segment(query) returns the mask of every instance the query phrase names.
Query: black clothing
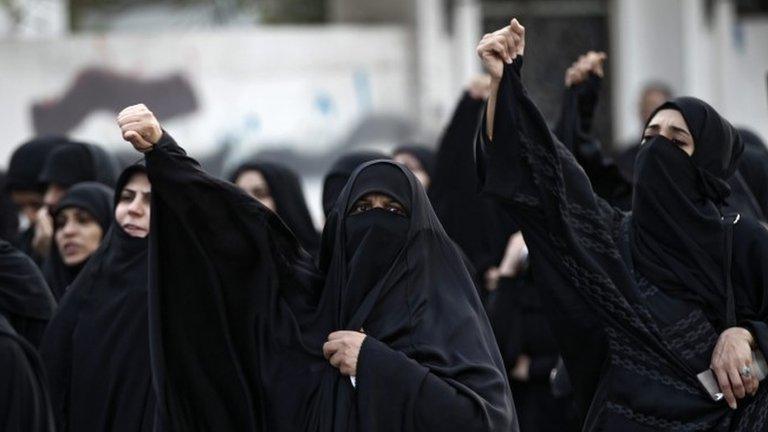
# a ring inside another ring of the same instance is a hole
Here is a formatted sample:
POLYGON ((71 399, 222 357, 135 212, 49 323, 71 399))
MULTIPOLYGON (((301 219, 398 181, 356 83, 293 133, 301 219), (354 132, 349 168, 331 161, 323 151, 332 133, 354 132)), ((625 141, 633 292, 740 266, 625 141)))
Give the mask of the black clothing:
POLYGON ((322 196, 322 204, 324 213, 327 217, 335 204, 338 197, 352 173, 357 167, 366 162, 379 159, 389 159, 389 157, 382 153, 373 151, 359 151, 342 156, 333 164, 324 178, 322 196))
MULTIPOLYGON (((90 431, 137 432, 154 430, 156 401, 150 367, 147 284, 148 278, 148 239, 129 236, 117 223, 113 223, 103 242, 62 299, 60 307, 46 332, 41 352, 49 378, 52 402, 59 431, 90 431)), ((118 181, 117 198, 132 174, 145 169, 139 166, 132 166, 125 170, 118 181)))
POLYGON ((12 190, 35 191, 41 193, 45 192, 45 184, 40 182, 40 176, 49 155, 52 151, 62 145, 71 143, 66 137, 51 136, 53 137, 42 137, 33 139, 22 144, 14 151, 11 157, 8 168, 8 178, 7 188, 12 190))
MULTIPOLYGON (((96 182, 82 182, 69 189, 59 203, 54 214, 54 221, 57 214, 68 207, 76 207, 84 210, 94 218, 102 228, 102 240, 106 234, 113 219, 113 193, 112 189, 96 182)), ((57 300, 63 296, 68 286, 72 283, 87 261, 77 265, 69 266, 64 263, 55 241, 55 233, 58 228, 54 227, 54 237, 49 256, 43 267, 43 272, 50 289, 57 300)))
MULTIPOLYGON (((482 135, 479 144, 479 168, 485 179, 485 190, 498 198, 520 221, 540 290, 574 387, 576 401, 586 419, 584 429, 635 431, 677 430, 740 431, 765 429, 768 406, 768 388, 762 385, 755 397, 740 401, 738 411, 731 410, 722 402, 713 402, 695 376, 707 369, 727 311, 723 287, 727 242, 721 240, 728 227, 720 223, 717 202, 728 192, 723 179, 732 173, 740 152, 740 143, 731 126, 702 101, 681 97, 672 102, 686 119, 697 146, 691 157, 661 136, 643 145, 637 161, 638 182, 631 216, 616 210, 595 196, 585 175, 572 156, 552 135, 538 110, 526 94, 519 77, 520 59, 505 68, 496 105, 493 145, 482 135), (720 280, 711 280, 719 269, 720 280)), ((733 227, 732 287, 735 299, 735 322, 750 329, 764 354, 768 351, 768 280, 764 263, 768 248, 768 233, 756 221, 745 217, 733 227)))
POLYGON ((242 173, 253 170, 260 172, 264 177, 268 185, 276 207, 276 212, 281 219, 295 235, 304 249, 315 257, 319 249, 320 237, 315 228, 304 197, 299 177, 289 168, 274 163, 264 162, 248 162, 239 166, 229 178, 234 184, 242 173))
POLYGON ((89 181, 98 182, 110 187, 114 186, 118 171, 118 164, 116 158, 97 145, 75 142, 68 142, 53 149, 48 156, 38 179, 41 184, 57 184, 64 187, 69 187, 78 183, 89 181))
POLYGON ((10 192, 6 186, 7 184, 7 176, 4 172, 0 171, 0 239, 14 240, 17 236, 19 227, 19 220, 18 209, 12 199, 10 192))
POLYGON ((36 351, 24 338, 20 337, 0 312, 0 425, 4 432, 54 432, 55 428, 46 386, 46 380, 40 360, 36 351))
MULTIPOLYGON (((512 402, 498 351, 482 306, 454 248, 440 226, 418 181, 406 168, 393 164, 408 183, 408 230, 401 248, 375 285, 348 284, 353 280, 365 280, 363 264, 350 269, 347 238, 366 223, 351 228, 347 223, 363 214, 347 217, 356 183, 368 169, 390 162, 375 161, 356 170, 339 197, 324 230, 317 270, 280 219, 233 185, 210 177, 166 134, 145 159, 153 187, 152 236, 150 248, 150 327, 154 367, 164 425, 174 430, 303 431, 442 430, 515 430, 512 402), (364 329, 366 334, 357 363, 357 388, 322 356, 322 346, 330 332, 342 329, 357 330, 364 329)), ((377 235, 370 234, 357 247, 368 249, 377 235)), ((385 184, 387 194, 399 193, 385 184)), ((381 259, 374 252, 369 259, 381 259)))
POLYGON ((56 307, 55 301, 39 269, 31 259, 5 241, 0 240, 0 312, 8 321, 19 335, 23 337, 33 346, 38 347, 47 323, 53 315, 56 307))

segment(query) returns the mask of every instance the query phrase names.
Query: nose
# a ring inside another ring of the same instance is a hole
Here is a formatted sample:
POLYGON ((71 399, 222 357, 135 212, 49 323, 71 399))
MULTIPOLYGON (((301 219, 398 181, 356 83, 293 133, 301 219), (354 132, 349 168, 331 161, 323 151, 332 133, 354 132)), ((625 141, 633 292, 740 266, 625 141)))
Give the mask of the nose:
POLYGON ((141 194, 136 194, 136 195, 130 204, 128 208, 128 212, 133 215, 137 216, 141 216, 144 212, 144 208, 142 204, 142 198, 141 194))
POLYGON ((77 231, 77 227, 74 221, 70 220, 67 220, 63 226, 61 228, 63 235, 68 237, 74 235, 77 231))

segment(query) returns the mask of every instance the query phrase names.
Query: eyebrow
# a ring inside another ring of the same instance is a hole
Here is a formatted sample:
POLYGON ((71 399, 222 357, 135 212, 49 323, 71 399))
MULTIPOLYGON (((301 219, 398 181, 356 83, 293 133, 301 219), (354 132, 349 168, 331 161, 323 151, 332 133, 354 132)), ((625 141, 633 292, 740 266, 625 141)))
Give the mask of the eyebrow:
MULTIPOLYGON (((691 136, 691 134, 686 130, 677 126, 671 125, 670 127, 673 131, 678 133, 682 133, 686 135, 691 136)), ((649 130, 657 131, 661 129, 661 126, 657 124, 655 124, 647 126, 645 130, 649 130)))

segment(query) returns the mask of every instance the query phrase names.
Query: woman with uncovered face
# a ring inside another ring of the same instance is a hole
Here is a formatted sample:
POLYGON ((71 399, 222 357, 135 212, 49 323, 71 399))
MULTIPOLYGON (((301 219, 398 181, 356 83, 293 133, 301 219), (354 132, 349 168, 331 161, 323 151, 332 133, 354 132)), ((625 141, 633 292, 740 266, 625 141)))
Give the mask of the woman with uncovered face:
POLYGON ((44 272, 47 281, 54 295, 58 299, 62 297, 68 285, 72 283, 89 258, 98 248, 106 231, 112 220, 111 202, 113 197, 112 189, 96 182, 85 182, 73 186, 61 200, 53 216, 54 226, 54 239, 55 247, 51 249, 50 255, 44 266, 44 272))
POLYGON ((65 295, 58 310, 45 335, 41 352, 49 379, 53 409, 59 431, 93 431, 134 432, 154 430, 156 400, 150 368, 147 283, 148 275, 148 243, 151 189, 144 166, 135 165, 126 169, 119 178, 113 208, 115 219, 102 244, 65 295))

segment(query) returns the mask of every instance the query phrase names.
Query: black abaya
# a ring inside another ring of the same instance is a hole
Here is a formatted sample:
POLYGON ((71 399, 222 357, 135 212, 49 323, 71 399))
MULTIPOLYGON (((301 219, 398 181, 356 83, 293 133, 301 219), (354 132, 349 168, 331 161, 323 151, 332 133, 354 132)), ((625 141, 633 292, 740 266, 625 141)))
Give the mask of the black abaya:
POLYGON ((33 346, 38 347, 47 323, 53 316, 56 304, 42 274, 34 262, 27 256, 13 247, 7 242, 0 239, 0 314, 4 315, 19 335, 23 337, 33 346))
MULTIPOLYGON (((114 222, 101 246, 68 290, 46 332, 41 352, 50 382, 51 398, 59 431, 74 431, 149 432, 154 430, 156 401, 150 368, 147 289, 148 271, 148 240, 130 236, 114 222)), ((135 166, 129 168, 119 177, 117 197, 134 172, 143 171, 143 167, 135 166)))
MULTIPOLYGON (((695 99, 677 99, 673 103, 686 120, 697 145, 692 158, 661 136, 644 145, 638 158, 639 178, 631 216, 617 211, 595 196, 585 175, 572 156, 552 135, 538 110, 526 94, 520 79, 521 58, 505 68, 496 104, 493 145, 482 135, 478 144, 480 168, 487 192, 497 197, 521 224, 537 280, 574 387, 576 400, 586 417, 585 430, 651 431, 658 430, 758 431, 767 428, 768 388, 761 386, 755 398, 742 400, 737 411, 730 410, 723 402, 713 402, 695 376, 709 367, 712 350, 725 320, 724 268, 725 244, 717 205, 727 192, 724 180, 734 168, 741 146, 729 125, 707 105, 695 99), (703 284, 720 269, 720 278, 711 285, 703 284), (651 265, 667 270, 663 273, 647 272, 651 265)), ((734 226, 732 279, 737 323, 751 329, 759 346, 766 353, 765 328, 768 317, 768 290, 764 263, 768 247, 768 234, 753 220, 746 218, 734 226)))
POLYGON ((260 172, 264 177, 268 185, 276 207, 276 213, 291 230, 303 248, 312 255, 316 255, 319 249, 320 236, 315 228, 304 197, 299 177, 289 168, 274 163, 264 162, 250 162, 240 165, 230 177, 230 181, 235 183, 240 175, 247 171, 254 170, 260 172))
POLYGON ((24 338, 20 337, 0 312, 0 427, 5 432, 55 432, 55 428, 47 391, 45 375, 37 352, 24 338))
MULTIPOLYGON (((206 175, 166 133, 146 158, 153 189, 152 234, 150 250, 150 325, 154 373, 160 386, 159 398, 164 426, 173 430, 306 431, 439 430, 515 431, 512 402, 496 344, 478 298, 454 248, 440 226, 417 179, 402 166, 393 165, 408 183, 410 197, 407 232, 392 264, 376 270, 385 276, 373 285, 348 285, 345 279, 367 280, 353 275, 364 265, 348 268, 348 218, 346 210, 352 206, 350 185, 342 191, 325 227, 318 270, 299 249, 297 240, 276 216, 236 187, 206 175), (322 345, 331 331, 362 329, 367 333, 357 363, 357 389, 322 357, 322 345)), ((368 168, 390 163, 378 161, 361 168, 351 175, 350 184, 368 168)))

